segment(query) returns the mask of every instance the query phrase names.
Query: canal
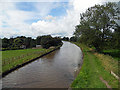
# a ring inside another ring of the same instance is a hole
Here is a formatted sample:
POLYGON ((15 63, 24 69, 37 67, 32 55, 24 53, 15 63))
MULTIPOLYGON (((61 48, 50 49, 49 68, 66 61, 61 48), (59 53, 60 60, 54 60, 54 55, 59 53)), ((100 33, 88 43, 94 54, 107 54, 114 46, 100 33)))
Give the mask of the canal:
POLYGON ((40 58, 33 62, 29 64, 24 66, 24 67, 18 69, 9 74, 2 79, 2 84, 3 88, 68 88, 72 82, 75 78, 78 71, 82 64, 82 53, 79 47, 72 43, 63 41, 63 46, 59 49, 41 58, 40 58))

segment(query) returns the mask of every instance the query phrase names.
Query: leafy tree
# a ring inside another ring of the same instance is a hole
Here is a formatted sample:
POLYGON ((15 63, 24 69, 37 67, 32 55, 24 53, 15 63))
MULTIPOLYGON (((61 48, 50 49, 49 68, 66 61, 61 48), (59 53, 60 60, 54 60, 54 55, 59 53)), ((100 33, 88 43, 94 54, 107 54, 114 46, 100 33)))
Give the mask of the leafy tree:
POLYGON ((53 38, 51 35, 47 35, 45 36, 39 36, 35 39, 33 39, 30 37, 21 36, 17 36, 16 38, 11 37, 10 39, 6 38, 3 38, 2 41, 3 45, 2 43, 2 50, 10 50, 21 49, 22 47, 31 48, 36 46, 36 44, 42 44, 42 47, 45 48, 49 48, 51 46, 57 46, 62 44, 61 38, 57 37, 53 38), (26 46, 23 46, 24 45, 26 46))
POLYGON ((41 44, 41 40, 42 36, 38 36, 36 39, 36 44, 40 45, 41 44))
POLYGON ((30 43, 32 38, 31 37, 27 37, 26 39, 25 37, 25 44, 26 48, 30 48, 30 43))
POLYGON ((9 39, 7 38, 3 38, 2 41, 2 47, 4 48, 8 48, 9 44, 9 39))
POLYGON ((22 41, 20 38, 15 38, 17 39, 14 39, 13 43, 15 48, 18 49, 19 49, 23 42, 22 41))
POLYGON ((30 44, 30 48, 37 46, 36 45, 36 41, 33 39, 31 39, 30 44))
POLYGON ((112 38, 112 30, 115 30, 118 26, 119 25, 115 22, 116 18, 117 20, 119 16, 119 10, 116 5, 115 3, 109 3, 111 2, 107 3, 103 5, 96 5, 92 7, 87 9, 85 13, 80 14, 80 24, 76 26, 76 29, 74 33, 75 36, 78 37, 80 42, 83 42, 90 46, 91 46, 91 45, 95 47, 97 51, 101 51, 106 43, 105 43, 108 39, 112 38))
POLYGON ((69 37, 63 37, 62 40, 69 41, 69 37))
POLYGON ((49 48, 51 46, 49 42, 51 41, 49 40, 53 40, 52 39, 51 35, 44 35, 46 36, 42 36, 41 40, 41 44, 43 48, 49 48))
POLYGON ((10 45, 9 46, 9 47, 12 46, 14 39, 12 36, 9 40, 10 45))
POLYGON ((70 41, 76 42, 77 41, 77 37, 74 36, 70 38, 70 41))
POLYGON ((113 46, 115 48, 120 49, 120 26, 118 26, 117 30, 116 28, 113 34, 113 39, 111 40, 112 44, 111 46, 113 46))
POLYGON ((41 40, 41 44, 43 48, 49 48, 51 46, 57 46, 62 44, 62 42, 60 38, 56 37, 54 38, 50 36, 52 35, 45 35, 47 36, 42 36, 41 40))

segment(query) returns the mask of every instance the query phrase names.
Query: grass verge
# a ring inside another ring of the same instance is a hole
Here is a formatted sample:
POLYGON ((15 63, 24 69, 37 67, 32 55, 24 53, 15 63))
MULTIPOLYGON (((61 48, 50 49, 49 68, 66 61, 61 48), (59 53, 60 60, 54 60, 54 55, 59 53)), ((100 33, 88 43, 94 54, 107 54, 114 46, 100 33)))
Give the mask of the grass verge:
POLYGON ((78 75, 71 85, 72 88, 107 88, 105 83, 102 82, 100 78, 102 77, 108 84, 109 85, 113 88, 118 88, 118 81, 114 76, 110 74, 110 70, 114 71, 112 72, 117 72, 118 68, 118 66, 117 68, 118 64, 116 60, 112 60, 114 59, 112 57, 97 53, 93 52, 91 49, 84 45, 83 44, 75 43, 75 44, 81 48, 82 48, 84 56, 83 64, 81 69, 78 75), (112 68, 109 68, 110 67, 112 68))

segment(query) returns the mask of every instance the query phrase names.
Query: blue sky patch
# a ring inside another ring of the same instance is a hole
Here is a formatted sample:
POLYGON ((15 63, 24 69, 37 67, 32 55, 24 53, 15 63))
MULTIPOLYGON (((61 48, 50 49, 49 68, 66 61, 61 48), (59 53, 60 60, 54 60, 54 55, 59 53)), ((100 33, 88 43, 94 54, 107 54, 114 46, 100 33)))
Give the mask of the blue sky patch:
POLYGON ((32 19, 24 21, 28 24, 31 24, 40 20, 42 19, 32 19))
POLYGON ((49 14, 52 16, 62 16, 66 15, 66 9, 68 9, 68 5, 67 4, 69 3, 65 2, 64 3, 62 2, 61 2, 59 7, 57 7, 51 10, 51 12, 49 14))
MULTIPOLYGON (((43 18, 47 16, 42 17, 37 15, 37 14, 41 12, 38 10, 37 11, 36 5, 44 6, 45 5, 51 4, 51 2, 38 2, 40 3, 34 2, 17 2, 16 4, 16 8, 19 10, 26 11, 27 13, 27 11, 35 13, 35 15, 33 17, 43 18)), ((54 7, 53 5, 54 8, 50 10, 51 11, 47 14, 52 16, 54 17, 57 17, 66 15, 66 9, 70 8, 68 7, 68 5, 69 7, 68 2, 55 2, 52 4, 56 6, 54 7)), ((38 20, 42 20, 40 19, 32 19, 32 18, 29 20, 23 21, 29 24, 32 24, 32 22, 37 22, 38 20)), ((41 9, 45 9, 43 8, 45 7, 41 8, 41 9)))
POLYGON ((16 3, 16 8, 20 10, 27 11, 33 11, 37 9, 34 7, 34 3, 32 2, 33 3, 29 2, 18 2, 20 3, 16 3))
POLYGON ((8 22, 2 22, 3 24, 1 27, 5 28, 10 27, 7 23, 8 22))

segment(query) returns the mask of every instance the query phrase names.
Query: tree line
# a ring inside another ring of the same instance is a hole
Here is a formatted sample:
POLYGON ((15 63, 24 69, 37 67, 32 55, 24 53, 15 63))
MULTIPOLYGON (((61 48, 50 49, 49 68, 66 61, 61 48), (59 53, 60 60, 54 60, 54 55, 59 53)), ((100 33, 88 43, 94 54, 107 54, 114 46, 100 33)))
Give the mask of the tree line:
POLYGON ((120 23, 117 21, 120 21, 120 7, 115 3, 107 2, 109 3, 106 3, 102 5, 96 5, 87 9, 85 12, 80 14, 80 24, 75 27, 74 38, 75 40, 81 43, 83 43, 89 46, 89 47, 93 47, 97 50, 95 51, 99 51, 99 52, 103 50, 104 49, 120 49, 120 23))
POLYGON ((23 49, 29 48, 36 47, 36 45, 40 45, 44 48, 48 49, 49 47, 54 46, 62 45, 62 42, 60 37, 53 37, 50 35, 46 35, 42 36, 39 36, 35 39, 31 38, 33 37, 18 36, 14 38, 12 37, 8 39, 9 38, 3 38, 2 41, 2 50, 11 50, 22 49, 25 48, 23 49))

